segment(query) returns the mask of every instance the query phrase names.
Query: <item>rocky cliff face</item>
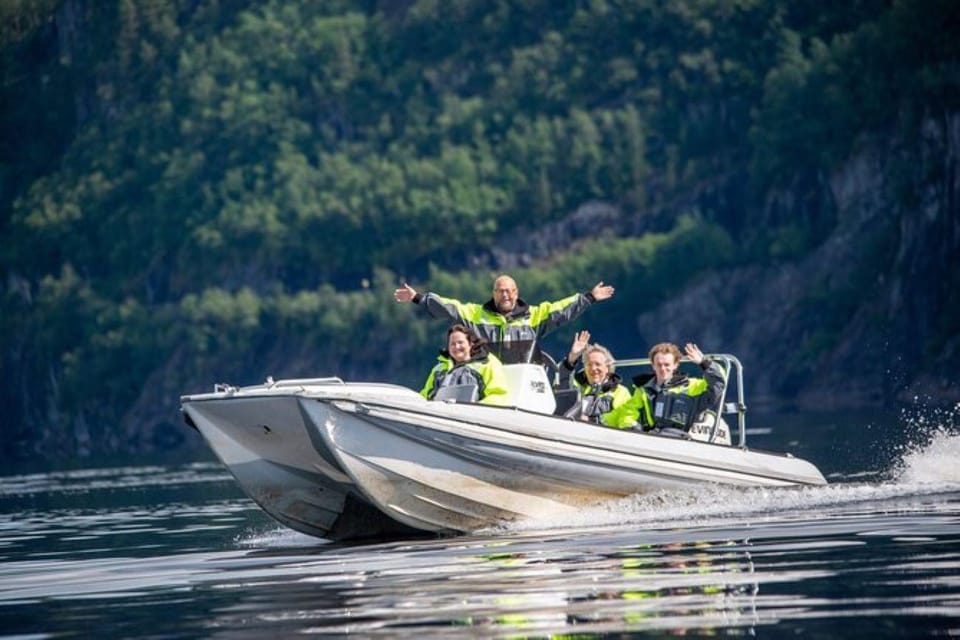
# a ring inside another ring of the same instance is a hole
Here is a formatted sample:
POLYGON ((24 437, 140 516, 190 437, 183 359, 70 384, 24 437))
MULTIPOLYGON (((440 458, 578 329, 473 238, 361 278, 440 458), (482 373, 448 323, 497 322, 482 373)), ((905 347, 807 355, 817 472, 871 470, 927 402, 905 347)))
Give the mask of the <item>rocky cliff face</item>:
POLYGON ((898 343, 904 363, 916 372, 901 391, 906 399, 914 395, 939 397, 951 402, 960 401, 956 371, 950 366, 960 354, 960 202, 960 114, 954 114, 926 121, 919 144, 918 163, 913 167, 912 180, 904 185, 915 198, 915 206, 898 217, 900 242, 896 250, 895 267, 886 302, 894 320, 893 329, 900 339, 898 343))
MULTIPOLYGON (((824 180, 814 199, 789 190, 769 194, 767 209, 753 216, 757 221, 810 219, 812 209, 818 218, 836 220, 815 250, 801 258, 762 266, 745 266, 705 275, 669 301, 633 319, 641 346, 663 341, 696 342, 706 350, 733 353, 744 363, 748 397, 753 405, 853 408, 915 401, 946 405, 960 401, 960 384, 949 365, 960 353, 960 216, 957 209, 960 192, 960 113, 939 119, 927 119, 919 140, 864 140, 858 151, 824 180)), ((649 214, 635 221, 607 203, 588 203, 559 223, 506 237, 491 262, 504 271, 527 265, 575 243, 580 238, 649 227, 649 214)), ((696 195, 683 206, 696 206, 696 195)))
POLYGON ((835 408, 885 404, 917 398, 925 402, 948 403, 960 402, 960 386, 949 363, 955 361, 960 343, 960 314, 956 303, 960 249, 960 221, 957 202, 960 173, 956 157, 960 148, 960 114, 928 123, 916 150, 904 144, 867 144, 832 175, 825 196, 836 211, 837 226, 816 250, 802 259, 764 267, 748 266, 706 276, 669 302, 636 317, 636 326, 645 343, 697 341, 705 350, 723 350, 737 355, 745 366, 748 398, 757 403, 797 404, 835 408), (901 208, 891 207, 892 201, 909 203, 901 208))

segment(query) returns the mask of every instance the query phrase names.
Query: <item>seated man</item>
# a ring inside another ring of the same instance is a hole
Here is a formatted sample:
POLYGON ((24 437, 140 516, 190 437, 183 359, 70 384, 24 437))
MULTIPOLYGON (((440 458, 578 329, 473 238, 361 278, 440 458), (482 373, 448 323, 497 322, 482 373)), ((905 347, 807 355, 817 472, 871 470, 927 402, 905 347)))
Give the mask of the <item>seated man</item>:
POLYGON ((628 401, 631 396, 627 388, 620 383, 621 377, 615 373, 614 358, 608 349, 598 344, 589 344, 590 335, 589 331, 582 331, 575 335, 568 355, 560 365, 561 387, 567 386, 575 369, 577 360, 582 359, 583 369, 573 375, 572 386, 579 390, 581 402, 565 415, 571 416, 575 414, 583 421, 623 429, 629 428, 635 423, 625 414, 621 414, 618 419, 614 419, 613 411, 628 401))
POLYGON ((638 377, 633 379, 637 386, 631 399, 619 408, 611 419, 629 422, 646 431, 654 431, 677 435, 687 431, 705 409, 715 408, 726 383, 724 371, 721 366, 705 357, 697 345, 689 343, 685 345, 686 355, 703 369, 705 378, 692 378, 676 371, 682 356, 679 348, 671 343, 661 343, 654 346, 649 353, 653 374, 647 382, 641 383, 638 377))

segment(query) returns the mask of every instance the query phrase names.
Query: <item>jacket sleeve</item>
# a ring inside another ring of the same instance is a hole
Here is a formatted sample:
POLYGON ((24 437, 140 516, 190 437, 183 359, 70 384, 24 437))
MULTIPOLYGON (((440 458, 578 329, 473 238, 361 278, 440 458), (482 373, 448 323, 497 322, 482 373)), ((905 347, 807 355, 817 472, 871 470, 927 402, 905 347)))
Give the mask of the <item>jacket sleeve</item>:
POLYGON ((704 372, 704 378, 706 382, 706 388, 703 401, 708 404, 704 408, 716 409, 716 405, 722 395, 726 382, 726 373, 723 368, 717 363, 711 360, 706 360, 700 365, 704 372))
POLYGON ((452 322, 469 322, 474 321, 482 311, 482 305, 475 303, 463 303, 457 300, 443 297, 431 292, 426 292, 415 303, 430 316, 436 318, 446 319, 452 322))
POLYGON ((613 395, 613 402, 611 411, 604 414, 601 419, 604 425, 620 429, 626 429, 631 427, 637 423, 639 411, 633 408, 627 409, 620 409, 633 399, 630 393, 623 385, 618 385, 613 395))
POLYGON ((604 416, 604 424, 621 428, 625 428, 633 426, 642 426, 650 420, 649 398, 642 387, 637 387, 630 398, 604 416))
POLYGON ((488 361, 481 371, 481 375, 484 383, 484 397, 479 401, 483 404, 504 406, 508 404, 509 400, 509 394, 506 377, 501 361, 492 355, 488 355, 488 361))
POLYGON ((536 331, 538 336, 543 336, 560 326, 573 320, 583 313, 592 303, 591 299, 587 294, 577 293, 555 302, 543 302, 531 308, 531 325, 536 331))
POLYGON ((434 390, 435 382, 435 375, 437 370, 437 366, 434 366, 431 370, 425 383, 420 393, 425 398, 429 399, 434 390))

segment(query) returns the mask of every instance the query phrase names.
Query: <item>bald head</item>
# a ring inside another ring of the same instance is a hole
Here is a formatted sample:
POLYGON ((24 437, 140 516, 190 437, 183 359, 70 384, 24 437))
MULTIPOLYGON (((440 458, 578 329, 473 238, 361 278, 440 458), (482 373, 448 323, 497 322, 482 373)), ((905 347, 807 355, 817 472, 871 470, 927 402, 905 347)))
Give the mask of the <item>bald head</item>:
POLYGON ((501 313, 506 314, 510 312, 515 308, 518 297, 518 290, 515 282, 510 276, 502 275, 495 279, 493 286, 492 297, 497 308, 501 313))

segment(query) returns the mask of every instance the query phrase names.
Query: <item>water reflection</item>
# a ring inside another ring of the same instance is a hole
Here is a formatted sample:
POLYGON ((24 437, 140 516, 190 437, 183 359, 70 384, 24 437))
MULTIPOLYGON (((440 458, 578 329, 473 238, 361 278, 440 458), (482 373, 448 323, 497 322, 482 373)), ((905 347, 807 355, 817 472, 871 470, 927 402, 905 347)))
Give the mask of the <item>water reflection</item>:
MULTIPOLYGON (((628 630, 708 630, 732 626, 749 627, 758 622, 755 600, 759 588, 747 541, 679 542, 663 546, 633 544, 614 548, 587 539, 555 539, 548 542, 523 539, 454 541, 355 549, 325 549, 319 558, 282 566, 282 576, 217 584, 239 598, 217 609, 210 628, 226 631, 268 625, 277 633, 303 632, 328 636, 355 634, 382 637, 546 636, 576 632, 578 636, 628 630)), ((252 556, 269 559, 276 553, 253 552, 252 556)))
POLYGON ((600 592, 599 598, 620 598, 629 604, 622 613, 622 620, 632 627, 670 628, 676 621, 682 623, 673 629, 678 633, 691 628, 711 630, 717 627, 751 625, 756 622, 755 597, 759 589, 747 540, 739 544, 730 541, 721 543, 701 542, 667 544, 657 549, 645 544, 619 553, 623 585, 615 592, 600 592))
POLYGON ((15 636, 81 635, 95 627, 99 637, 286 637, 303 634, 336 637, 351 634, 382 638, 533 637, 626 637, 644 634, 751 635, 775 624, 777 635, 839 636, 848 631, 846 620, 857 619, 857 636, 960 635, 960 489, 956 461, 959 438, 940 439, 917 455, 904 456, 906 470, 894 482, 838 484, 809 491, 716 490, 699 496, 622 500, 596 511, 584 511, 582 520, 458 537, 350 546, 327 543, 279 528, 241 494, 219 466, 101 470, 0 479, 0 630, 15 636), (929 467, 938 470, 933 482, 918 472, 929 467))
MULTIPOLYGON (((926 616, 956 616, 956 576, 960 567, 960 523, 955 512, 924 531, 929 535, 909 538, 889 534, 916 527, 921 531, 926 517, 916 513, 859 515, 833 518, 822 527, 811 520, 768 521, 748 530, 751 537, 731 538, 718 529, 637 531, 623 528, 563 535, 530 532, 505 538, 463 538, 402 544, 252 552, 250 557, 278 559, 277 576, 218 585, 243 596, 216 610, 215 627, 221 631, 264 626, 281 633, 308 632, 326 637, 356 633, 373 637, 543 637, 574 634, 581 637, 652 631, 667 633, 753 633, 758 626, 813 619, 865 614, 878 609, 895 612, 914 606, 921 585, 911 577, 892 581, 890 571, 915 572, 931 578, 926 587, 926 616), (292 554, 302 554, 296 563, 284 563, 292 554)), ((893 623, 886 631, 911 628, 893 623)), ((937 629, 935 618, 926 623, 937 629)))

